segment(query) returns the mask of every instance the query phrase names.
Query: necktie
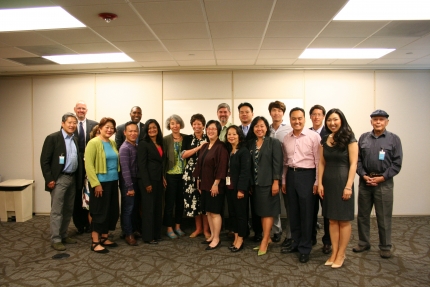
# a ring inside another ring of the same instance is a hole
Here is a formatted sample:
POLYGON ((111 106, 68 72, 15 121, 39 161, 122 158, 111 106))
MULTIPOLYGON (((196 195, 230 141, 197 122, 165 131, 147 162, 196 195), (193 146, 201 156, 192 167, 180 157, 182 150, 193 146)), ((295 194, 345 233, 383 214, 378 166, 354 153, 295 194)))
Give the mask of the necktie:
POLYGON ((244 126, 243 129, 244 135, 246 136, 248 132, 248 126, 244 126))
POLYGON ((82 122, 80 122, 79 127, 79 139, 78 144, 79 142, 79 148, 81 153, 85 151, 85 133, 84 131, 82 122))

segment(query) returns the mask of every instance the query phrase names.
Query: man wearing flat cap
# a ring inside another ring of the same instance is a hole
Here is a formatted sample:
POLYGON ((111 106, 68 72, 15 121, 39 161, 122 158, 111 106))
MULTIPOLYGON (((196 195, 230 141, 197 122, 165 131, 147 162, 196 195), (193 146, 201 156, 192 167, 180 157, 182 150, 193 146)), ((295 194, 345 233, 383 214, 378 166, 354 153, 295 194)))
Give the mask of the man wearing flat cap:
POLYGON ((358 225, 359 241, 357 246, 353 248, 353 252, 362 252, 370 249, 370 216, 373 205, 375 206, 379 235, 379 242, 380 256, 383 258, 390 258, 392 245, 391 240, 391 226, 393 203, 393 177, 399 173, 402 165, 402 160, 403 156, 400 138, 396 135, 386 130, 389 115, 384 110, 376 110, 370 115, 373 128, 372 132, 367 132, 361 135, 358 143, 359 147, 359 155, 357 167, 357 173, 360 177, 359 185, 358 206, 358 212, 357 221, 358 225))

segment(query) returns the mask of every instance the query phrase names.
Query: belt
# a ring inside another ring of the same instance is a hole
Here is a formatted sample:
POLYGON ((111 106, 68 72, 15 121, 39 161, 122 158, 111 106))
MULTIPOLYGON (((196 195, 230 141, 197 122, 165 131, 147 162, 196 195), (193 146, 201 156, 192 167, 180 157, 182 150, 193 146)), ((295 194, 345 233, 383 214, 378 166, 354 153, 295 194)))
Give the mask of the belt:
POLYGON ((306 171, 315 170, 315 168, 306 168, 292 167, 288 167, 288 170, 299 171, 306 171))
POLYGON ((384 175, 376 173, 374 172, 372 172, 367 175, 372 178, 375 177, 380 177, 384 175))
POLYGON ((72 176, 76 173, 74 172, 70 173, 66 172, 61 172, 63 175, 72 176))

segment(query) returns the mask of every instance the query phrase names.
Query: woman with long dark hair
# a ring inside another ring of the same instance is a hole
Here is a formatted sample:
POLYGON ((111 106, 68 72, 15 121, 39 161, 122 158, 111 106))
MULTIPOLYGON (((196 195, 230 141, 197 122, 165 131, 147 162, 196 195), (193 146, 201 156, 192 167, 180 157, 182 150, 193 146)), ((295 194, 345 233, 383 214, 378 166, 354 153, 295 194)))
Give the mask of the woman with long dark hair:
POLYGON ((358 158, 358 146, 354 134, 347 121, 342 111, 338 109, 331 109, 327 114, 325 118, 325 130, 332 132, 321 140, 319 169, 318 172, 318 192, 320 197, 324 199, 323 204, 323 216, 329 218, 330 224, 330 236, 332 244, 332 256, 326 261, 325 265, 334 268, 338 268, 342 266, 345 258, 345 253, 351 234, 351 222, 354 218, 354 179, 356 171, 358 158))
POLYGON ((247 208, 249 197, 248 191, 250 186, 251 174, 251 157, 249 151, 246 146, 245 137, 242 130, 237 125, 232 125, 226 129, 226 144, 230 157, 227 179, 226 181, 227 185, 226 191, 229 213, 229 217, 232 224, 232 230, 234 233, 234 241, 230 248, 231 252, 237 252, 243 249, 243 240, 247 233, 248 223, 247 208))
POLYGON ((163 172, 163 163, 165 155, 163 151, 163 136, 158 122, 154 119, 150 119, 145 123, 143 131, 144 137, 138 146, 138 175, 141 194, 142 218, 142 238, 145 243, 152 244, 157 244, 161 237, 162 213, 163 172))

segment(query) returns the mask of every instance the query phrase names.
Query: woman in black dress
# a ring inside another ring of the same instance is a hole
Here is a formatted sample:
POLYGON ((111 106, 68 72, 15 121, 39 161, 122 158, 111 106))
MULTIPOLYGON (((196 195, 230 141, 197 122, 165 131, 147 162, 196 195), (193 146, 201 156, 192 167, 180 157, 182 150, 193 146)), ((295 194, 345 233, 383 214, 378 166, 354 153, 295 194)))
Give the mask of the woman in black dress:
POLYGON ((358 145, 353 133, 343 113, 338 109, 332 109, 327 114, 325 120, 325 130, 332 132, 321 140, 319 169, 318 172, 318 193, 323 200, 323 216, 329 218, 330 224, 330 236, 332 244, 332 256, 326 261, 325 265, 337 268, 341 267, 344 261, 346 249, 351 235, 351 222, 354 218, 354 179, 356 171, 358 158, 358 145))
POLYGON ((196 230, 190 235, 190 239, 196 237, 203 232, 206 238, 210 238, 209 224, 206 216, 202 213, 200 201, 200 194, 195 185, 195 179, 192 174, 198 159, 198 153, 202 146, 208 142, 208 138, 204 133, 204 127, 206 123, 204 116, 201 114, 194 114, 191 118, 190 123, 193 129, 194 133, 184 137, 182 147, 182 158, 187 160, 183 176, 184 188, 184 208, 186 216, 195 218, 196 230))
POLYGON ((246 237, 248 224, 247 209, 249 195, 248 191, 250 186, 251 174, 251 157, 249 151, 245 145, 245 137, 242 130, 237 125, 232 125, 226 129, 226 141, 227 149, 230 154, 230 159, 227 180, 226 179, 227 187, 226 191, 229 213, 229 217, 232 223, 232 230, 234 233, 234 241, 230 248, 231 252, 237 252, 243 249, 243 238, 246 237))

